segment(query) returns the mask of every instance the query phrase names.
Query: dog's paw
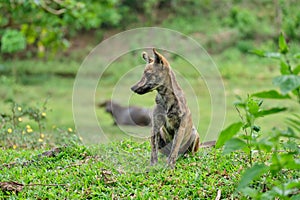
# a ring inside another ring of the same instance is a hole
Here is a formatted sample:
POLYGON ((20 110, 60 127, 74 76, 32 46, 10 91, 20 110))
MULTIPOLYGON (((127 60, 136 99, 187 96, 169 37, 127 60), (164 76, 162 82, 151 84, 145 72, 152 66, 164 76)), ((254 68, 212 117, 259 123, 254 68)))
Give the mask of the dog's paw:
POLYGON ((167 161, 168 166, 172 169, 176 168, 175 167, 176 159, 176 157, 169 157, 167 161))
POLYGON ((155 158, 151 158, 150 163, 151 166, 154 166, 158 161, 157 157, 155 158))

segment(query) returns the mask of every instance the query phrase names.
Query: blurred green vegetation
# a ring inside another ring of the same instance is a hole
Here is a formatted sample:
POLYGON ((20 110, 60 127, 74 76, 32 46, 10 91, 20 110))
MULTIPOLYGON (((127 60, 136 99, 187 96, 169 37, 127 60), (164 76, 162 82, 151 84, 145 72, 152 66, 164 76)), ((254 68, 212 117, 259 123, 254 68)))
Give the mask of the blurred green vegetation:
POLYGON ((217 53, 229 47, 234 46, 244 52, 257 45, 265 45, 275 40, 281 31, 285 33, 288 40, 299 42, 300 28, 300 3, 296 0, 287 1, 279 0, 248 1, 244 0, 230 0, 226 1, 208 0, 201 1, 193 0, 148 0, 144 1, 132 0, 90 0, 82 1, 70 0, 66 1, 60 0, 30 0, 26 1, 12 0, 5 0, 0 2, 1 15, 0 22, 1 53, 11 56, 17 52, 24 56, 54 56, 57 51, 66 50, 72 46, 73 39, 86 32, 94 34, 98 41, 103 38, 107 30, 115 29, 120 30, 141 26, 161 26, 174 29, 192 36, 203 44, 210 52, 217 53))
MULTIPOLYGON (((43 0, 13 1, 5 0, 0 2, 0 9, 4 14, 0 16, 0 44, 1 48, 0 69, 0 96, 2 100, 0 104, 1 112, 5 112, 10 109, 6 102, 12 100, 18 103, 33 106, 44 101, 49 98, 48 107, 53 110, 47 117, 46 125, 50 128, 54 125, 75 128, 72 116, 72 89, 74 80, 81 63, 85 57, 99 42, 108 37, 123 30, 144 26, 156 26, 168 28, 179 31, 191 37, 201 44, 213 57, 222 75, 226 90, 227 108, 226 124, 238 118, 231 107, 236 95, 246 95, 261 89, 272 89, 272 78, 278 74, 276 62, 272 60, 264 60, 246 53, 252 49, 259 49, 277 51, 277 39, 280 32, 284 32, 290 47, 290 51, 299 52, 300 29, 299 18, 300 3, 298 1, 268 0, 259 1, 233 0, 226 1, 208 0, 201 1, 191 0, 148 0, 144 1, 132 0, 94 0, 80 1, 70 0, 66 1, 58 0, 49 1, 43 0)), ((96 103, 112 97, 114 86, 123 74, 134 66, 143 64, 139 56, 130 54, 123 56, 112 64, 104 74, 97 90, 95 99, 96 103)), ((199 124, 200 132, 204 132, 210 118, 209 106, 202 105, 210 105, 210 97, 204 82, 196 77, 192 68, 180 68, 187 63, 182 58, 170 57, 171 65, 195 88, 200 88, 197 92, 199 96, 201 119, 199 124)), ((111 126, 112 120, 103 110, 99 109, 96 114, 103 125, 112 133, 122 133, 119 129, 111 126)), ((133 96, 131 103, 149 107, 153 105, 153 94, 146 98, 133 96)), ((129 92, 130 84, 139 79, 138 74, 127 84, 123 84, 124 92, 129 92)), ((267 127, 275 126, 272 118, 262 120, 267 127)), ((270 104, 280 104, 271 99, 270 104)), ((290 101, 286 103, 292 104, 291 109, 296 109, 290 101)), ((275 121, 283 121, 283 117, 275 121)))

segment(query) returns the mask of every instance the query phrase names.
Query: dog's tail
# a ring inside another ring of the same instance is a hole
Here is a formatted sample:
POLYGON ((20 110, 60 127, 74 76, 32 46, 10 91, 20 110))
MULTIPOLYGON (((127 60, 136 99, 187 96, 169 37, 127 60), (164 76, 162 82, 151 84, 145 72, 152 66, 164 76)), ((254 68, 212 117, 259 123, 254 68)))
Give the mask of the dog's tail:
POLYGON ((200 148, 205 148, 214 147, 216 143, 216 141, 206 141, 208 142, 204 142, 200 144, 200 148))

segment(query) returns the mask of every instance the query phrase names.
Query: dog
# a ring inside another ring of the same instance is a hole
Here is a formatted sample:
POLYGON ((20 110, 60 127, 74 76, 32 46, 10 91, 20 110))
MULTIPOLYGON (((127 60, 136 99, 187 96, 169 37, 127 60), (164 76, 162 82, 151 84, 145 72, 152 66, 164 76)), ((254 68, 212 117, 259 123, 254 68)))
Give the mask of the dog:
POLYGON ((184 154, 190 152, 193 154, 198 151, 200 144, 199 134, 193 124, 191 112, 188 107, 184 93, 177 82, 174 74, 166 58, 159 53, 153 48, 153 58, 149 57, 146 52, 142 52, 142 58, 147 62, 141 80, 130 88, 131 90, 136 93, 141 95, 155 90, 157 91, 157 95, 155 99, 156 104, 153 113, 152 122, 151 145, 151 155, 150 164, 153 165, 157 163, 158 159, 158 151, 169 157, 167 159, 168 166, 174 168, 179 154, 184 154))
POLYGON ((114 125, 122 125, 141 126, 151 126, 151 113, 152 113, 151 109, 144 108, 133 106, 125 107, 118 104, 117 103, 110 100, 108 100, 98 105, 100 107, 104 107, 106 112, 110 113, 113 118, 114 122, 114 125))

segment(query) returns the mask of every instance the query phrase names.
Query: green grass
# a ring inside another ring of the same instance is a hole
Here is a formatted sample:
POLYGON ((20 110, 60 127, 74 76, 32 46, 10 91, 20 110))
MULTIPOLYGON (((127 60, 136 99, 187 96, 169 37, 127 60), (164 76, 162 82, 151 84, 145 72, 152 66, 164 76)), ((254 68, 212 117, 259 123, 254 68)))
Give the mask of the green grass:
POLYGON ((161 156, 158 165, 153 167, 148 166, 150 150, 148 142, 139 143, 128 140, 123 142, 114 143, 105 146, 89 147, 78 145, 71 145, 66 147, 62 147, 60 152, 53 157, 37 157, 43 150, 37 150, 33 151, 27 150, 16 151, 12 150, 1 150, 0 157, 1 162, 6 164, 16 162, 14 166, 6 167, 4 164, 0 165, 2 172, 0 176, 1 182, 10 181, 15 181, 25 185, 22 191, 17 194, 6 194, 0 190, 0 198, 43 199, 53 199, 57 198, 64 199, 106 199, 117 198, 126 199, 130 198, 145 199, 168 199, 178 198, 201 199, 206 198, 213 199, 216 197, 218 190, 221 190, 222 198, 229 198, 233 196, 236 183, 240 176, 240 172, 245 166, 243 159, 243 155, 237 155, 223 156, 220 150, 212 149, 202 149, 194 156, 183 157, 179 158, 175 170, 171 170, 165 166, 166 157, 161 156), (33 161, 25 166, 21 164, 29 160, 33 161), (25 186, 31 184, 42 184, 37 186, 25 186), (54 184, 54 186, 47 186, 47 184, 54 184))

